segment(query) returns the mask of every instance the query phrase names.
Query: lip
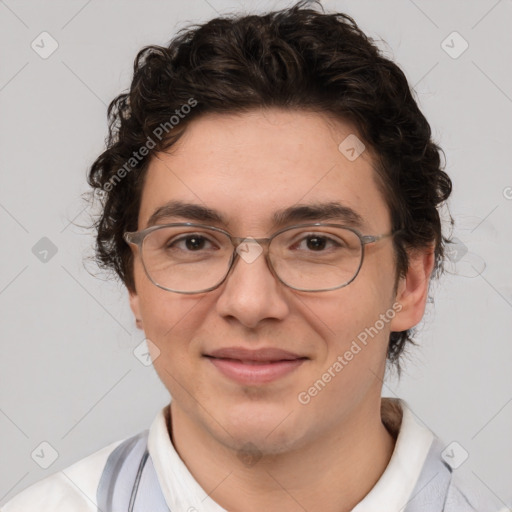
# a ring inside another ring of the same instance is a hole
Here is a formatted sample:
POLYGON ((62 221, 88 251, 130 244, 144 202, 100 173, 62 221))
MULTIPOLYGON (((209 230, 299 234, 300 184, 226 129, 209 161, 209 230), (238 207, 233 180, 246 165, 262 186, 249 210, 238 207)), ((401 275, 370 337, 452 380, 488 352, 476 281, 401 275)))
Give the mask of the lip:
POLYGON ((271 382, 285 376, 293 371, 303 364, 308 358, 297 354, 279 349, 271 348, 264 348, 256 350, 251 350, 240 347, 231 347, 215 350, 208 354, 204 354, 217 369, 225 376, 241 384, 263 384, 271 382))
POLYGON ((236 359, 242 361, 269 362, 300 359, 306 357, 295 353, 271 347, 252 350, 241 347, 227 347, 204 354, 208 356, 221 359, 236 359))

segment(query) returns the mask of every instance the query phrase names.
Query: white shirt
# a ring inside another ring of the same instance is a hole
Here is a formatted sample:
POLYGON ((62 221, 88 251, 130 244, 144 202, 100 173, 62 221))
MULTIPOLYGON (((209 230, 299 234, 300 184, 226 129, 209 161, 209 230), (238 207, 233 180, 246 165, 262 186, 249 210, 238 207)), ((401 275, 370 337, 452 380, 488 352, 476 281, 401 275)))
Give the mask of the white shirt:
MULTIPOLYGON (((1 512, 97 512, 96 493, 103 469, 110 454, 124 439, 111 444, 68 467, 35 483, 18 494, 2 507, 1 512)), ((404 401, 393 400, 401 406, 403 413, 399 430, 394 450, 388 465, 376 484, 360 503, 356 505, 352 512, 396 512, 403 511, 405 505, 409 500, 422 469, 428 452, 435 437, 431 431, 418 423, 404 401)), ((166 406, 159 411, 150 427, 148 439, 148 447, 163 495, 171 512, 183 512, 196 509, 200 512, 227 512, 210 498, 191 474, 173 446, 167 427, 166 406)))

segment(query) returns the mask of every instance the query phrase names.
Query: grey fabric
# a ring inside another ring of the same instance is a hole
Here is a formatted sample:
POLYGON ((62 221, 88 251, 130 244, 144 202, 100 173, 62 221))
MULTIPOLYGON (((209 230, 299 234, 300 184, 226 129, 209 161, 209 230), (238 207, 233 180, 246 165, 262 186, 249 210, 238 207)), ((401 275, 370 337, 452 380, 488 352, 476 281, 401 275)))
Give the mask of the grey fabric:
POLYGON ((110 455, 101 476, 97 492, 97 500, 98 512, 170 512, 165 502, 151 458, 147 450, 147 441, 150 430, 146 430, 122 442, 110 455))
POLYGON ((441 453, 444 447, 438 439, 434 439, 417 482, 409 500, 405 505, 404 512, 437 512, 445 511, 445 501, 452 477, 452 469, 441 459, 441 453))
POLYGON ((408 502, 402 512, 499 512, 508 510, 505 506, 470 479, 468 474, 463 467, 454 469, 444 462, 441 455, 445 447, 439 439, 435 438, 429 451, 419 478, 408 502))

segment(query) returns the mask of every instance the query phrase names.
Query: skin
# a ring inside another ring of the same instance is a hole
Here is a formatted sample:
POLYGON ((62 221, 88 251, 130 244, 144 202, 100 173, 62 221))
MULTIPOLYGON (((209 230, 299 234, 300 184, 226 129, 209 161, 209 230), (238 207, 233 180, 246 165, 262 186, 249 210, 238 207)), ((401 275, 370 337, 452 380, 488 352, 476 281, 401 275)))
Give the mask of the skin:
MULTIPOLYGON (((401 331, 415 326, 423 316, 434 259, 432 248, 410 254, 410 269, 395 289, 395 262, 391 238, 366 246, 364 263, 355 281, 341 289, 319 293, 300 292, 286 287, 274 278, 261 255, 252 264, 239 259, 224 284, 209 293, 185 295, 162 290, 151 283, 144 272, 136 246, 134 268, 136 291, 130 293, 130 305, 140 327, 161 352, 153 365, 171 395, 171 438, 175 448, 197 481, 219 505, 232 512, 283 511, 349 512, 371 490, 388 465, 395 441, 383 425, 379 414, 389 331, 401 331), (244 387, 222 375, 202 353, 230 345, 249 348, 278 347, 310 358, 292 373, 270 383, 244 387), (350 346, 359 333, 373 324, 398 301, 403 309, 305 406, 297 401, 298 393, 308 389, 350 346), (255 452, 252 464, 245 464, 240 456, 248 442, 255 452)), ((142 195, 138 229, 143 229, 154 209, 172 199, 191 201, 218 210, 230 220, 225 229, 235 236, 269 237, 274 231, 271 221, 273 211, 292 205, 335 200, 354 208, 364 219, 363 234, 389 233, 391 225, 388 208, 376 183, 369 150, 351 163, 337 147, 355 129, 345 122, 330 120, 318 113, 271 109, 255 110, 241 115, 208 114, 192 122, 180 141, 167 153, 161 153, 150 162, 142 195)), ((159 223, 189 221, 185 218, 173 218, 159 223)))

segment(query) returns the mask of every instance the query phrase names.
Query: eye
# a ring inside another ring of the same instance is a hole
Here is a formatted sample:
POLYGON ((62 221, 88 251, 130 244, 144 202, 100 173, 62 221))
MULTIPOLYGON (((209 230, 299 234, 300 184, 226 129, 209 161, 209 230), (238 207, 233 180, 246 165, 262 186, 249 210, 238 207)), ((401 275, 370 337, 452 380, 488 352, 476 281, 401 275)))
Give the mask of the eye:
POLYGON ((325 249, 330 247, 334 249, 338 249, 343 248, 347 245, 340 239, 322 234, 317 234, 311 233, 306 235, 303 234, 301 240, 295 244, 293 248, 298 247, 299 250, 306 250, 312 252, 325 252, 325 249))
POLYGON ((170 238, 165 245, 165 249, 172 249, 176 248, 182 250, 193 252, 197 252, 206 249, 214 247, 212 241, 208 238, 199 234, 196 233, 192 234, 188 234, 184 236, 170 238))

